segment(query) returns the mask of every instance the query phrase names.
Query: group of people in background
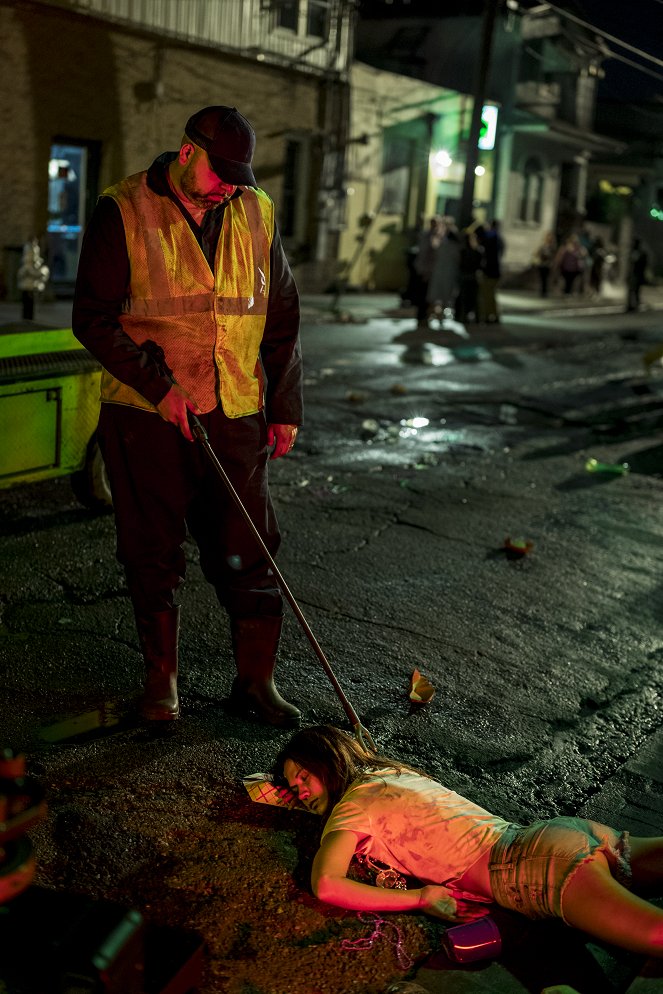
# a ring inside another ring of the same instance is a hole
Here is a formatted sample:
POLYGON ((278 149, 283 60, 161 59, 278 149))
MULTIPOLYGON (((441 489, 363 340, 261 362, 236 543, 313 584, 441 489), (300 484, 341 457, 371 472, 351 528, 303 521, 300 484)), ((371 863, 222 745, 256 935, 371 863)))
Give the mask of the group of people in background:
MULTIPOLYGON (((498 219, 484 225, 476 222, 460 230, 452 216, 432 216, 410 249, 408 257, 409 281, 403 297, 415 305, 418 328, 426 328, 430 317, 453 317, 461 323, 499 324, 497 291, 502 273, 501 261, 506 248, 498 219)), ((605 281, 617 260, 615 251, 601 236, 592 234, 586 226, 560 240, 551 232, 546 233, 533 255, 532 265, 538 277, 538 294, 545 299, 554 289, 566 297, 576 294, 596 299, 601 297, 605 281)), ((639 309, 641 287, 646 281, 648 255, 639 238, 634 238, 630 252, 626 276, 627 286, 627 311, 639 309)))
POLYGON ((588 294, 593 297, 600 297, 609 256, 601 236, 593 236, 583 228, 579 233, 572 232, 558 243, 554 234, 548 231, 534 254, 533 263, 539 275, 539 292, 541 297, 548 297, 552 282, 557 281, 561 284, 563 295, 568 296, 575 292, 588 294))
MULTIPOLYGON (((558 243, 552 231, 546 234, 533 256, 533 264, 537 271, 539 279, 539 295, 544 298, 548 296, 554 282, 561 284, 563 295, 586 294, 597 300, 601 295, 607 272, 617 261, 616 253, 606 245, 601 237, 593 235, 584 227, 579 233, 572 232, 558 243)), ((634 238, 629 255, 626 275, 627 289, 627 311, 634 311, 639 308, 641 288, 646 281, 646 274, 649 260, 641 239, 634 238)))
POLYGON ((460 231, 451 216, 433 216, 423 230, 412 250, 410 258, 410 280, 405 296, 416 305, 418 327, 426 327, 430 316, 453 317, 462 322, 499 323, 496 291, 501 274, 501 260, 505 247, 498 220, 494 220, 487 226, 475 223, 460 231))

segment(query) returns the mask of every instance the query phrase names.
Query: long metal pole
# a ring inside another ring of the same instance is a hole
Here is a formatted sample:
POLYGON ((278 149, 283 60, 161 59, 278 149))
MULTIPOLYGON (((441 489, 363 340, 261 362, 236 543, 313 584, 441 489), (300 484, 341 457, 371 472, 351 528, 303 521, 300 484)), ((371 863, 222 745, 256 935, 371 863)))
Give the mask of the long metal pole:
POLYGON ((326 657, 288 585, 246 508, 214 451, 210 443, 205 429, 195 414, 189 411, 189 418, 194 436, 204 448, 232 498, 244 518, 274 573, 281 589, 297 618, 336 692, 357 737, 364 746, 376 752, 376 747, 369 732, 361 724, 357 714, 345 695, 326 657))

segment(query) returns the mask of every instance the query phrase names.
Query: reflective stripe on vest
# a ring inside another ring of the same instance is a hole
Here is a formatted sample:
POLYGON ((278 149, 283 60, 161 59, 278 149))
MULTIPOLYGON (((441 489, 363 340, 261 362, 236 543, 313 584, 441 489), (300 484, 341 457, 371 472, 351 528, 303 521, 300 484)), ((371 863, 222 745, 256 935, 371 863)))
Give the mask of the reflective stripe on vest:
MULTIPOLYGON (((259 354, 266 319, 270 276, 270 251, 274 222, 273 203, 265 192, 250 187, 226 206, 212 271, 190 227, 176 204, 168 197, 155 194, 147 186, 145 173, 139 173, 104 191, 118 203, 122 215, 131 270, 130 295, 120 319, 123 329, 140 346, 151 340, 163 349, 166 361, 178 384, 191 395, 205 414, 221 403, 225 415, 236 418, 262 410, 264 398, 264 376, 259 354)), ((136 391, 103 370, 100 399, 153 411, 155 407, 136 391)))

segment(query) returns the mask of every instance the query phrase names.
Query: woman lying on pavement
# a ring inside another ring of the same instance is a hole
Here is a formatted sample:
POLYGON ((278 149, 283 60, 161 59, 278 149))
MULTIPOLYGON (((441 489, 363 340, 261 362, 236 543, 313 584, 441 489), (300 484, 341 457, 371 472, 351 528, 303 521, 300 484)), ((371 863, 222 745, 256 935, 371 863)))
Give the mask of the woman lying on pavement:
POLYGON ((632 838, 600 823, 572 817, 557 817, 522 827, 495 816, 420 772, 391 758, 371 754, 352 736, 331 726, 318 726, 298 731, 279 755, 272 772, 282 798, 292 800, 324 819, 323 837, 312 867, 312 890, 320 900, 348 909, 397 912, 420 911, 449 921, 467 921, 486 915, 491 901, 532 919, 556 917, 598 939, 643 955, 663 957, 663 911, 630 891, 663 885, 663 838, 632 838), (351 878, 357 865, 373 870, 376 887, 351 878), (407 889, 406 876, 420 884, 407 889))

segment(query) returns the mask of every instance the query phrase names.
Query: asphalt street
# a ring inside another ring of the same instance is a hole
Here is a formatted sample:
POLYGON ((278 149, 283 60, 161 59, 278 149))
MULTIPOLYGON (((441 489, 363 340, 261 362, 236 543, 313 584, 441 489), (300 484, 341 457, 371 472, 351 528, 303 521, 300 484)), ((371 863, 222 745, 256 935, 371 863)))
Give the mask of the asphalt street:
MULTIPOLYGON (((663 341, 663 294, 647 287, 643 311, 626 315, 618 294, 593 302, 504 293, 500 325, 465 328, 448 319, 422 332, 394 295, 303 298, 306 420, 292 455, 271 464, 272 492, 283 535, 279 566, 354 709, 382 751, 426 769, 454 789, 515 822, 573 812, 647 836, 663 834, 663 642, 662 623, 663 370, 642 360, 663 341), (436 690, 429 704, 413 704, 408 691, 416 668, 436 690)), ((0 744, 25 754, 28 770, 45 790, 49 813, 31 832, 37 864, 35 886, 62 898, 112 902, 139 911, 150 926, 173 929, 173 947, 198 934, 206 943, 201 994, 380 994, 399 978, 415 979, 431 994, 522 994, 565 983, 582 994, 663 992, 661 967, 588 941, 559 923, 535 925, 497 911, 504 946, 501 958, 460 968, 442 952, 443 927, 423 916, 394 915, 381 924, 323 906, 311 897, 306 880, 317 832, 304 815, 251 803, 240 778, 267 769, 287 734, 229 716, 222 707, 232 679, 227 624, 201 574, 195 546, 188 541, 181 655, 182 719, 162 731, 143 727, 132 711, 143 673, 123 576, 114 559, 113 513, 83 508, 65 478, 0 490, 2 545, 0 551, 0 744)), ((329 722, 349 728, 344 710, 295 616, 287 613, 277 681, 285 696, 301 705, 306 723, 329 722)), ((38 306, 37 320, 65 327, 67 304, 38 306)), ((10 994, 43 994, 12 974, 4 986, 10 994)), ((20 324, 20 315, 5 304, 0 324, 20 324)))

